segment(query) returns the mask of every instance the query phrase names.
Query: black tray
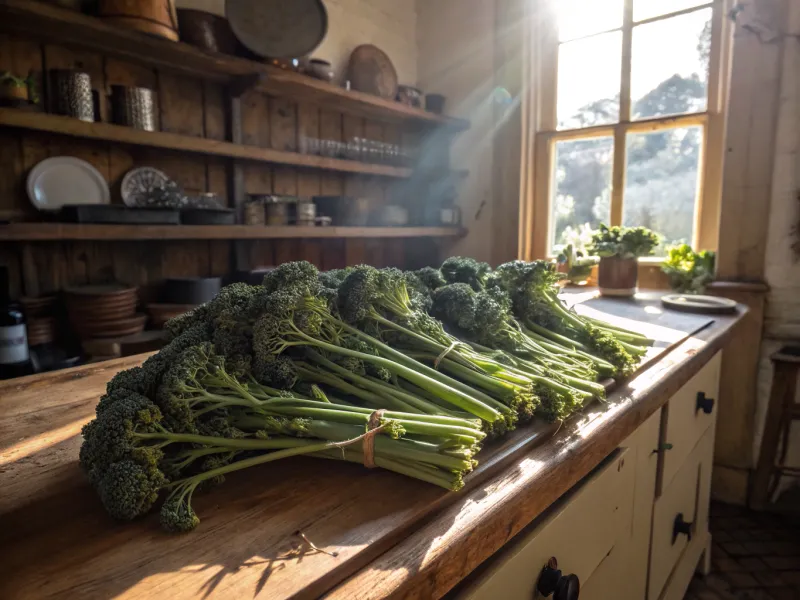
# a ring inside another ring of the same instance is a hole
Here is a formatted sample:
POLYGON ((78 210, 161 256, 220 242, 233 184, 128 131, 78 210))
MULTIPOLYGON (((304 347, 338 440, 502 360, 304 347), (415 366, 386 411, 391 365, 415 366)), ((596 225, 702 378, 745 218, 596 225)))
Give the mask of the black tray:
POLYGON ((179 210, 162 208, 131 208, 114 205, 64 205, 58 215, 58 220, 64 222, 94 224, 163 224, 176 225, 180 224, 179 210))
POLYGON ((235 211, 231 209, 182 209, 180 215, 181 223, 189 225, 231 225, 235 224, 235 211))

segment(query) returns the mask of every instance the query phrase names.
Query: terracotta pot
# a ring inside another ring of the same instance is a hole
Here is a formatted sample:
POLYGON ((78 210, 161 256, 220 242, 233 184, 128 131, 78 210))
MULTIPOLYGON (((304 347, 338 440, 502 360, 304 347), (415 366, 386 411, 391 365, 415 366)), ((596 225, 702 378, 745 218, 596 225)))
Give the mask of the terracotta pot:
POLYGON ((21 86, 14 83, 4 83, 0 85, 0 97, 7 99, 12 99, 22 101, 29 101, 29 91, 27 86, 21 86))
POLYGON ((631 297, 635 295, 638 281, 638 261, 634 258, 620 258, 620 257, 602 257, 599 264, 598 282, 598 286, 602 295, 606 296, 627 297, 631 297))

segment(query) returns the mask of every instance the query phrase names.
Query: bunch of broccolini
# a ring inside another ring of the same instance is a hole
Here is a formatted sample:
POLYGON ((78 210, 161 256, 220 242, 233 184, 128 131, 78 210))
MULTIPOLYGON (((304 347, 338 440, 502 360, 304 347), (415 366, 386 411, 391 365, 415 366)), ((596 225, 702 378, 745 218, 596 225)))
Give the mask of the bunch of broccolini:
POLYGON ((291 456, 304 455, 368 464, 455 490, 460 489, 485 438, 499 436, 537 417, 550 421, 565 419, 591 399, 604 397, 598 378, 629 374, 646 341, 640 336, 585 319, 566 309, 556 297, 554 272, 546 263, 510 263, 495 269, 467 258, 452 258, 440 268, 408 272, 364 266, 322 273, 307 262, 285 263, 267 275, 260 286, 236 284, 224 288, 214 300, 168 323, 171 342, 140 366, 115 375, 97 406, 97 418, 84 427, 80 462, 110 515, 126 521, 149 512, 160 500, 161 524, 170 531, 189 531, 199 523, 191 500, 196 489, 222 482, 226 474, 291 456))

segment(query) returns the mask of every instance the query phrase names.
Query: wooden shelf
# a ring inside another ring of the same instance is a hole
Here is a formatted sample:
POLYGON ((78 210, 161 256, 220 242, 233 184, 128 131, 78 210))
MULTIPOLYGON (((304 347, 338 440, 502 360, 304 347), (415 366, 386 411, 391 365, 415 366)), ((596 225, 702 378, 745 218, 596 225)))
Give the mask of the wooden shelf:
POLYGON ((308 102, 345 113, 388 122, 408 124, 420 127, 436 127, 445 126, 456 131, 463 131, 469 128, 469 121, 438 115, 363 93, 352 91, 293 72, 283 70, 257 62, 216 53, 207 52, 184 43, 176 43, 112 26, 99 19, 43 3, 29 0, 0 0, 0 31, 99 52, 107 55, 205 80, 232 85, 254 75, 258 80, 257 88, 272 95, 308 102))
POLYGON ((104 123, 88 123, 73 118, 0 107, 0 126, 4 126, 138 146, 144 146, 198 154, 218 156, 256 162, 262 162, 351 173, 400 178, 408 178, 413 173, 411 169, 317 156, 237 144, 216 140, 162 132, 149 132, 128 127, 104 123))
POLYGON ((301 238, 310 239, 371 238, 434 238, 457 237, 465 234, 465 229, 454 227, 324 227, 266 226, 237 225, 223 226, 193 225, 112 225, 48 223, 17 223, 0 226, 0 242, 11 241, 19 242, 79 240, 92 241, 175 240, 245 240, 301 238))

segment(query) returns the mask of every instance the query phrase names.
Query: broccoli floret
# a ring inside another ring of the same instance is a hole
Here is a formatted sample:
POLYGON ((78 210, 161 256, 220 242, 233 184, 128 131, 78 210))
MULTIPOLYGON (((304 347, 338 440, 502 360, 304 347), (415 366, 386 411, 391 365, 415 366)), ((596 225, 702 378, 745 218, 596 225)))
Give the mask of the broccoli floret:
POLYGON ((306 261, 297 261, 283 264, 270 272, 265 276, 263 284, 268 294, 289 289, 301 290, 305 293, 315 295, 320 286, 319 279, 319 272, 315 266, 306 261))
POLYGON ((167 482, 166 478, 160 470, 151 464, 141 464, 128 459, 124 459, 109 466, 104 472, 97 483, 98 492, 103 505, 112 517, 121 520, 132 520, 139 516, 147 513, 156 502, 160 491, 167 482))
POLYGON ((188 483, 174 489, 170 495, 165 501, 161 508, 160 515, 160 522, 163 528, 168 531, 174 533, 186 533, 196 528, 200 521, 193 509, 191 505, 191 498, 193 493, 200 483, 188 483))
POLYGON ((432 292, 448 283, 439 270, 431 267, 424 267, 424 268, 411 272, 427 289, 429 293, 432 292))
POLYGON ((286 356, 268 354, 256 356, 253 363, 253 375, 257 382, 283 390, 288 390, 294 387, 297 381, 298 377, 297 371, 293 362, 290 358, 286 356))
POLYGON ((208 305, 204 304, 196 308, 170 320, 166 323, 164 327, 168 334, 168 338, 171 340, 177 337, 190 328, 198 326, 208 327, 209 318, 208 309, 208 305))
POLYGON ((440 271, 444 279, 448 284, 463 283, 469 285, 474 291, 481 291, 484 287, 491 268, 487 263, 480 262, 468 257, 452 257, 445 260, 440 269, 440 271))

